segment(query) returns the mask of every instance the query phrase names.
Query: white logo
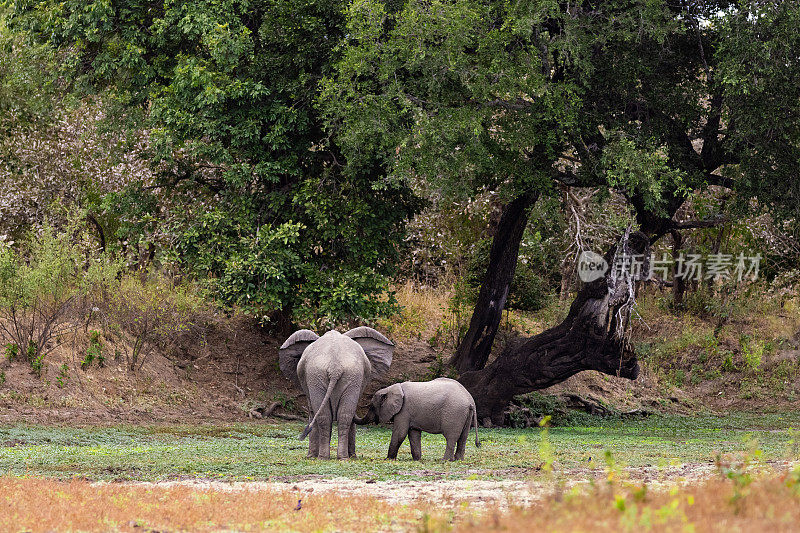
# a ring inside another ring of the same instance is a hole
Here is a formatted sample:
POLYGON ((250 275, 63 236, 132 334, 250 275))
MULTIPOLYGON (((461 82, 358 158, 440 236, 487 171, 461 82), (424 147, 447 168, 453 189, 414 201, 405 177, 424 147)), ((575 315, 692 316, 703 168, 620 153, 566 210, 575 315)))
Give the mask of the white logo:
POLYGON ((579 257, 578 264, 578 274, 581 280, 586 283, 594 281, 603 277, 608 269, 608 264, 604 257, 592 251, 583 251, 579 257))

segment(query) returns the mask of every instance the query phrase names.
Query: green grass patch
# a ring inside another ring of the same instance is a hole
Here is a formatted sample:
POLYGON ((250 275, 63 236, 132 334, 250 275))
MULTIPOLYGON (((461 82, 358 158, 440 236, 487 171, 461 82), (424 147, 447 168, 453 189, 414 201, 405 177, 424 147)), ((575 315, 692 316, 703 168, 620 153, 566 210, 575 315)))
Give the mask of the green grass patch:
POLYGON ((423 435, 423 462, 411 462, 409 447, 405 442, 397 461, 385 461, 391 430, 378 427, 358 428, 357 442, 358 459, 347 461, 306 460, 307 442, 296 439, 301 427, 297 423, 261 424, 84 427, 13 426, 0 428, 0 473, 64 478, 81 477, 94 480, 160 480, 189 478, 235 480, 288 480, 312 477, 340 477, 371 479, 447 479, 504 478, 536 475, 544 462, 542 454, 551 454, 556 468, 605 468, 605 452, 610 451, 618 465, 635 467, 652 465, 665 467, 689 463, 710 463, 716 454, 760 449, 763 460, 794 459, 798 453, 797 433, 791 428, 800 426, 800 413, 738 414, 722 418, 709 416, 695 417, 655 416, 640 420, 594 419, 580 426, 550 428, 544 443, 542 429, 480 429, 483 446, 477 450, 471 440, 464 462, 444 463, 438 461, 444 451, 444 439, 439 435, 423 435))

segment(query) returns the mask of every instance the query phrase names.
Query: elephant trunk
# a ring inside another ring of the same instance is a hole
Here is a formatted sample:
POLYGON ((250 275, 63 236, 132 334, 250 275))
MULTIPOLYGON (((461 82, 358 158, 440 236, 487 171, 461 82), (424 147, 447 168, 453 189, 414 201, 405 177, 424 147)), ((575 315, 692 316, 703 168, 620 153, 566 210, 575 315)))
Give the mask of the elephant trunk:
POLYGON ((370 406, 368 412, 364 417, 360 418, 356 415, 353 420, 357 425, 366 425, 377 422, 377 418, 374 406, 370 406))

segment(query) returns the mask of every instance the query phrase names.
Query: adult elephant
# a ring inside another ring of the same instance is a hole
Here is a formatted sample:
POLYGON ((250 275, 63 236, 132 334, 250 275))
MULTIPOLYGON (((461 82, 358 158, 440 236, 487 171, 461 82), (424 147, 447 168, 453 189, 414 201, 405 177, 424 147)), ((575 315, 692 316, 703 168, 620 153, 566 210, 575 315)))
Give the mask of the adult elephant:
POLYGON ((284 375, 295 383, 307 396, 312 417, 299 439, 305 438, 310 432, 308 457, 330 458, 330 447, 332 422, 337 421, 338 437, 337 458, 344 459, 355 456, 355 426, 353 422, 358 402, 370 380, 384 374, 390 367, 395 345, 379 332, 369 327, 357 327, 343 334, 333 330, 326 333, 321 337, 309 330, 300 330, 292 334, 279 349, 279 366, 284 375))

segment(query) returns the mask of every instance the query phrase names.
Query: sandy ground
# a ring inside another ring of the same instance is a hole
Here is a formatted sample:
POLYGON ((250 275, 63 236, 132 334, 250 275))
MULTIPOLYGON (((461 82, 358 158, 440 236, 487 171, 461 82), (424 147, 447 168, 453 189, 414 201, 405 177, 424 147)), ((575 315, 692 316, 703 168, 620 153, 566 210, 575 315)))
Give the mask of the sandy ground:
MULTIPOLYGON (((187 486, 198 490, 274 492, 294 492, 298 498, 309 499, 318 494, 335 493, 342 495, 372 496, 397 505, 433 503, 447 507, 492 508, 506 509, 511 506, 522 506, 558 492, 565 492, 576 486, 588 486, 591 480, 601 484, 607 480, 608 472, 602 469, 586 469, 571 470, 549 475, 538 472, 536 479, 468 480, 370 480, 337 477, 305 479, 281 482, 227 482, 204 480, 187 480, 156 482, 137 482, 132 484, 142 486, 187 486)), ((677 484, 693 484, 718 475, 714 464, 707 463, 665 467, 649 467, 627 468, 618 473, 630 483, 645 483, 652 489, 671 487, 677 484)), ((766 470, 783 471, 792 466, 790 462, 779 461, 762 465, 766 470)))

